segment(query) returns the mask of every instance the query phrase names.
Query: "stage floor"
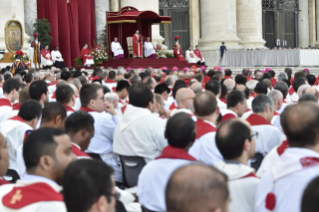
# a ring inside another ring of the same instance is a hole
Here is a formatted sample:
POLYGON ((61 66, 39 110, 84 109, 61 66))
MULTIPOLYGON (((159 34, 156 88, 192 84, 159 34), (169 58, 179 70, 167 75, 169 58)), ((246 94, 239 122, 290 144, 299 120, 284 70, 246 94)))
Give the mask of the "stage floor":
MULTIPOLYGON (((105 68, 111 67, 111 68, 115 69, 121 66, 125 68, 129 67, 133 69, 141 68, 145 69, 151 67, 155 69, 159 69, 162 67, 168 67, 166 68, 171 69, 175 66, 180 70, 181 70, 186 67, 190 68, 191 66, 202 67, 196 64, 189 63, 186 61, 180 61, 176 58, 160 58, 156 59, 152 58, 153 59, 139 58, 133 58, 135 59, 130 59, 112 60, 105 62, 102 64, 98 65, 98 67, 102 66, 105 68)), ((87 68, 86 66, 86 69, 92 69, 95 67, 87 68)))

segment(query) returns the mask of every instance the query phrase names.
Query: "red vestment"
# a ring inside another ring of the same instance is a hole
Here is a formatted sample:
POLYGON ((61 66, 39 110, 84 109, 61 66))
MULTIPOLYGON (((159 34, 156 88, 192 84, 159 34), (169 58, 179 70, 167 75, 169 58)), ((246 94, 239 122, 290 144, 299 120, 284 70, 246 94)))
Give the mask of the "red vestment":
POLYGON ((175 49, 174 52, 174 56, 175 58, 179 58, 180 61, 185 61, 185 59, 183 55, 182 50, 175 49))
POLYGON ((46 59, 47 60, 53 61, 52 60, 52 56, 50 51, 48 50, 43 49, 41 52, 42 57, 46 59), (45 56, 48 54, 50 54, 50 57, 45 56))
POLYGON ((133 37, 133 45, 134 49, 133 54, 135 56, 142 57, 143 53, 143 48, 142 46, 143 42, 141 38, 143 38, 139 35, 134 34, 133 37))
POLYGON ((83 62, 83 64, 86 64, 86 60, 89 59, 93 59, 93 57, 92 57, 89 49, 86 49, 84 47, 81 51, 81 55, 83 62), (90 56, 87 56, 88 55, 90 56))
POLYGON ((195 55, 199 58, 200 58, 201 62, 203 59, 201 55, 201 52, 199 50, 195 49, 194 52, 195 55))

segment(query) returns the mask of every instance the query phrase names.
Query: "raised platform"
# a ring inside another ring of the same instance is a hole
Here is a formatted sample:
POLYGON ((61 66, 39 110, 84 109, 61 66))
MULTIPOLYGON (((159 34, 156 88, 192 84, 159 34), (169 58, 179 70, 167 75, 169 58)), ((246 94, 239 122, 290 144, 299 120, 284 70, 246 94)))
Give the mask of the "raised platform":
POLYGON ((175 66, 180 70, 181 70, 186 67, 190 68, 191 67, 193 66, 200 67, 199 65, 195 64, 189 63, 186 61, 180 61, 176 58, 166 58, 152 59, 140 58, 137 58, 133 59, 127 59, 115 60, 111 60, 102 64, 97 66, 102 66, 105 68, 111 67, 114 69, 119 68, 117 67, 121 66, 125 68, 129 67, 133 69, 143 68, 145 69, 151 67, 155 69, 159 69, 162 67, 168 67, 166 68, 171 69, 175 66))

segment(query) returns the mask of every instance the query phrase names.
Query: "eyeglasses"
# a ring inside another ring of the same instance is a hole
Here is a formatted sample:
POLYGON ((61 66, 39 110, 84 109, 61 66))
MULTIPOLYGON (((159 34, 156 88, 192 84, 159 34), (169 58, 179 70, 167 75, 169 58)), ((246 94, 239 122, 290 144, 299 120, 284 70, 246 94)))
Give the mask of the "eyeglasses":
POLYGON ((256 132, 248 137, 250 138, 248 139, 251 139, 255 137, 255 139, 259 139, 258 138, 259 133, 257 132, 256 132))
POLYGON ((120 196, 120 193, 116 192, 117 193, 113 193, 105 196, 108 196, 106 197, 112 196, 117 200, 119 200, 120 196))
POLYGON ((96 98, 95 100, 103 100, 104 101, 105 100, 104 96, 100 98, 96 98))

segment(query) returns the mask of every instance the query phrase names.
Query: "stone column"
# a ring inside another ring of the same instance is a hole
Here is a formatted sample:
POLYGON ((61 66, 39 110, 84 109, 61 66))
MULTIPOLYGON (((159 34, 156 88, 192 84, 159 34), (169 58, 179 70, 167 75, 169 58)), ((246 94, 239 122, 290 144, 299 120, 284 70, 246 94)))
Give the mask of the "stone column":
POLYGON ((317 37, 315 45, 317 47, 319 47, 319 0, 316 0, 316 21, 317 19, 316 24, 317 37))
POLYGON ((102 43, 101 36, 105 29, 106 25, 106 11, 109 11, 109 0, 95 0, 95 12, 96 28, 96 32, 97 42, 95 43, 102 43))
POLYGON ((37 0, 24 0, 24 8, 25 26, 24 24, 26 34, 28 34, 32 39, 33 41, 33 34, 35 30, 34 26, 32 25, 36 22, 37 16, 37 0))
POLYGON ((308 6, 308 1, 306 0, 301 0, 303 1, 299 1, 299 10, 301 10, 298 16, 298 24, 299 30, 298 28, 299 34, 299 46, 301 47, 305 47, 309 46, 310 41, 309 40, 309 25, 308 6))
POLYGON ((201 0, 201 23, 202 37, 199 42, 199 44, 202 54, 205 59, 206 63, 209 67, 212 67, 220 64, 221 57, 219 48, 220 48, 222 42, 225 42, 228 50, 238 50, 242 48, 239 44, 241 40, 237 37, 236 14, 236 1, 232 0, 201 0))
MULTIPOLYGON (((150 10, 158 14, 159 12, 159 0, 121 0, 121 8, 128 6, 132 6, 141 11, 146 10, 150 10)), ((160 36, 160 32, 159 25, 153 25, 152 28, 152 43, 157 44, 155 43, 161 44, 164 40, 164 38, 160 36)))
POLYGON ((119 0, 110 0, 110 4, 112 4, 110 6, 110 10, 114 12, 115 12, 119 11, 120 7, 119 9, 119 0))
POLYGON ((189 16, 190 26, 190 45, 194 48, 198 43, 200 36, 200 28, 199 9, 199 0, 189 0, 190 18, 189 16))
POLYGON ((315 46, 316 38, 316 17, 315 9, 316 11, 315 4, 315 0, 309 0, 309 46, 310 44, 313 48, 315 46))
POLYGON ((263 48, 265 43, 262 37, 262 0, 237 0, 237 36, 242 40, 239 44, 245 48, 253 49, 258 48, 263 48))

